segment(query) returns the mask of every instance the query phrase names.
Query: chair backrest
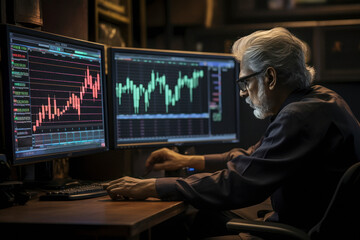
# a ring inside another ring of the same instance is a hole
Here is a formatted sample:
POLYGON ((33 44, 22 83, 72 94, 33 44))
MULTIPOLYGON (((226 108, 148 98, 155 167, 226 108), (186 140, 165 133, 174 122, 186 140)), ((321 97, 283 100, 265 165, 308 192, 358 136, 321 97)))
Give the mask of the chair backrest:
POLYGON ((325 239, 342 239, 351 240, 353 239, 360 240, 360 162, 350 167, 343 175, 339 182, 336 190, 322 220, 308 232, 312 240, 325 239))

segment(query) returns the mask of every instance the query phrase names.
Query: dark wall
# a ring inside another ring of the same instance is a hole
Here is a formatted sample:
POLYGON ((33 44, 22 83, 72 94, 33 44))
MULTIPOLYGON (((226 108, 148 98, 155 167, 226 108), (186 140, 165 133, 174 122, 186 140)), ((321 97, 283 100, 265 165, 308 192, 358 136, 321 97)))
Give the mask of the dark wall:
POLYGON ((360 121, 360 81, 356 82, 342 82, 326 83, 322 83, 320 84, 334 91, 344 98, 344 99, 348 104, 354 114, 356 118, 360 121))
POLYGON ((45 31, 58 34, 81 39, 86 40, 88 39, 88 0, 46 0, 42 2, 43 25, 42 30, 45 31))

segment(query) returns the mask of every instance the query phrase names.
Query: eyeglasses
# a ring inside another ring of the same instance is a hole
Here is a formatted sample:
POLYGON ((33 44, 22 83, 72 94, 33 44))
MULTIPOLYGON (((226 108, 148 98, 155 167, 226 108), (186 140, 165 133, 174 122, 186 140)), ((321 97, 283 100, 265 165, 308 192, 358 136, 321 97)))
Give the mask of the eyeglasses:
POLYGON ((235 82, 237 82, 239 87, 241 91, 247 91, 247 87, 248 81, 246 81, 246 80, 259 74, 263 72, 264 71, 259 71, 243 77, 241 77, 235 82))

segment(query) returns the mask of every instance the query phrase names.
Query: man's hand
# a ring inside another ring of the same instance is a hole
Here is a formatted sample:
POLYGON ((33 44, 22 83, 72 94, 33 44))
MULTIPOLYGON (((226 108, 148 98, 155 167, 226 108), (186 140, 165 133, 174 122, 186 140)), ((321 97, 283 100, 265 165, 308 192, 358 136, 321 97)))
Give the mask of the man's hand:
POLYGON ((180 169, 184 167, 192 167, 198 170, 203 170, 205 162, 203 156, 191 155, 183 155, 166 148, 162 148, 162 149, 152 152, 148 158, 146 162, 146 169, 157 170, 166 170, 171 171, 180 169))
POLYGON ((158 197, 156 190, 155 183, 156 179, 143 179, 145 180, 129 177, 124 177, 110 182, 109 181, 109 185, 106 189, 109 195, 113 200, 117 200, 128 199, 128 198, 138 200, 143 200, 149 197, 158 197))

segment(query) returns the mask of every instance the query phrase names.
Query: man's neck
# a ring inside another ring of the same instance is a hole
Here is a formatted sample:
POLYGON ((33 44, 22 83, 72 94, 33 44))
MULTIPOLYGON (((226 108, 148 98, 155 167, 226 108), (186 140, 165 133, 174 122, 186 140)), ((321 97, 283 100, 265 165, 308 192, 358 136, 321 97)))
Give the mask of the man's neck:
POLYGON ((282 108, 286 100, 295 89, 296 88, 287 88, 283 87, 281 88, 276 90, 276 92, 274 92, 274 102, 275 100, 274 109, 273 109, 276 116, 282 108))

